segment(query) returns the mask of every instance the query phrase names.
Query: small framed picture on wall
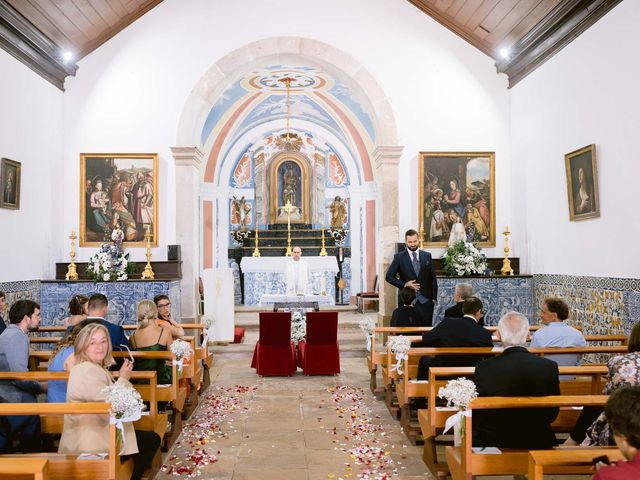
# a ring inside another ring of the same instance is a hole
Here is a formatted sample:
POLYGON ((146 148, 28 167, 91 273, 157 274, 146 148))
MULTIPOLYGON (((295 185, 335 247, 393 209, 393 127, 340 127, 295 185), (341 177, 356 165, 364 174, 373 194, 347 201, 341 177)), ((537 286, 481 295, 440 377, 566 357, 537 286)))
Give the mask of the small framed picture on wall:
POLYGON ((567 189, 570 221, 577 221, 592 218, 596 218, 600 216, 600 212, 595 144, 593 144, 569 153, 565 155, 565 163, 567 179, 567 189))
POLYGON ((0 208, 12 209, 16 210, 19 209, 20 201, 21 163, 6 158, 2 158, 0 162, 0 208))

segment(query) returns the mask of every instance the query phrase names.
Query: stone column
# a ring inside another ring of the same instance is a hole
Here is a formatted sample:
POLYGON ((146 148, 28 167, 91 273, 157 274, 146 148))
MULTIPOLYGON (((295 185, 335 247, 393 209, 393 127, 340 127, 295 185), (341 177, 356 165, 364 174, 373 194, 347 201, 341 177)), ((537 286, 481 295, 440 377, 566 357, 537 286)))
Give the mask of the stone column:
POLYGON ((170 147, 175 161, 176 195, 176 241, 181 247, 182 260, 181 305, 182 317, 186 320, 193 320, 198 312, 197 305, 199 301, 198 282, 201 271, 199 228, 200 221, 199 194, 201 181, 200 176, 200 167, 204 154, 198 147, 170 147))
POLYGON ((374 177, 377 185, 376 219, 378 223, 376 227, 378 234, 376 239, 377 249, 377 270, 380 301, 378 323, 380 325, 388 325, 393 311, 397 303, 397 288, 385 282, 384 278, 389 265, 393 258, 395 247, 399 237, 398 192, 398 166, 404 146, 377 146, 372 155, 375 167, 374 177))

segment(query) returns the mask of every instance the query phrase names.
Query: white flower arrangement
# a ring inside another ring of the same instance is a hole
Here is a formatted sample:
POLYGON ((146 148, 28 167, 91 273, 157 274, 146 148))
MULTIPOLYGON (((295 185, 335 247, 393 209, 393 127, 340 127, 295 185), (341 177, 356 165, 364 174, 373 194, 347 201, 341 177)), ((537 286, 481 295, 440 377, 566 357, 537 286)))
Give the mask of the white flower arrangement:
POLYGON ((405 336, 398 335, 396 336, 389 336, 387 343, 387 347, 391 349, 396 358, 396 364, 391 370, 397 370, 398 374, 403 375, 402 366, 402 361, 408 358, 407 353, 411 346, 411 341, 409 337, 405 336))
POLYGON ((115 242, 111 244, 106 243, 102 244, 98 252, 91 257, 86 271, 94 281, 124 281, 128 279, 128 274, 136 265, 129 262, 129 254, 123 252, 120 240, 115 242))
POLYGON ((298 344, 299 341, 306 338, 306 323, 305 316, 302 311, 298 310, 292 313, 291 332, 291 337, 295 344, 298 344))
POLYGON ((367 351, 371 351, 371 338, 374 332, 376 326, 376 322, 371 318, 364 318, 359 321, 359 326, 365 336, 367 343, 367 351))
POLYGON ((202 343, 205 347, 205 349, 208 344, 209 340, 213 339, 214 335, 214 329, 215 319, 213 315, 204 315, 202 318, 202 322, 204 326, 204 335, 202 343))
POLYGON ((178 367, 178 373, 182 373, 183 364, 184 360, 190 358, 193 351, 191 344, 187 342, 180 339, 175 339, 171 344, 169 350, 176 356, 176 360, 172 363, 178 367))
POLYGON ((457 446, 461 445, 465 427, 464 417, 472 415, 467 408, 469 403, 479 396, 474 382, 466 378, 461 377, 457 379, 448 381, 446 386, 439 389, 438 396, 447 400, 447 406, 453 407, 457 409, 458 413, 448 418, 445 423, 444 434, 453 427, 454 429, 454 445, 457 446))
POLYGON ((483 252, 472 243, 460 240, 447 249, 443 258, 444 266, 444 270, 447 275, 456 276, 483 275, 487 274, 488 266, 486 258, 483 252))
POLYGON ((124 428, 123 423, 136 421, 140 419, 144 410, 146 408, 138 391, 134 388, 130 386, 115 383, 103 389, 103 393, 106 393, 106 402, 111 403, 110 414, 110 423, 116 425, 118 440, 122 443, 121 454, 124 450, 125 446, 124 428))

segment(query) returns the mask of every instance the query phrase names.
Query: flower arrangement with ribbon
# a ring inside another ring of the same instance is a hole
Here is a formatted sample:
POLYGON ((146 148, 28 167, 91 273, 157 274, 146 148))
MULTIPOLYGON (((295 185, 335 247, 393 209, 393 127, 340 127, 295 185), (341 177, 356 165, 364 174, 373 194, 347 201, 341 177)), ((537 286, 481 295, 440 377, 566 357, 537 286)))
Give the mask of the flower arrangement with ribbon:
POLYGON ((176 360, 172 361, 174 365, 177 365, 178 369, 178 373, 182 373, 183 364, 185 359, 189 359, 193 351, 191 344, 187 342, 180 339, 176 339, 171 343, 170 347, 170 351, 176 356, 176 360))
POLYGON ((487 275, 488 266, 486 258, 484 253, 472 243, 460 240, 448 248, 443 256, 444 270, 447 275, 454 276, 483 275, 487 275))
POLYGON ((126 443, 124 432, 124 422, 133 422, 139 420, 143 414, 145 406, 139 392, 131 386, 116 383, 106 387, 102 390, 106 393, 106 402, 111 403, 110 416, 110 423, 115 424, 117 432, 117 439, 122 445, 120 453, 124 452, 126 443))
POLYGON ((202 317, 202 322, 205 328, 204 331, 204 336, 202 341, 202 345, 206 348, 208 344, 209 340, 214 339, 214 330, 215 318, 211 315, 206 315, 202 317))
POLYGON ((135 263, 129 261, 129 254, 123 252, 122 243, 117 237, 112 244, 106 243, 102 244, 99 250, 90 259, 86 271, 89 276, 95 281, 124 281, 128 279, 128 274, 135 272, 136 267, 135 263))
POLYGON ((306 338, 306 325, 305 316, 303 312, 299 310, 292 313, 291 334, 292 340, 297 344, 302 339, 306 338))
POLYGON ((371 351, 372 340, 372 336, 374 332, 374 328, 376 327, 376 322, 371 318, 364 318, 359 321, 360 328, 365 336, 367 344, 367 351, 371 351))
POLYGON ((391 349, 396 358, 396 365, 392 367, 391 371, 397 370, 398 374, 403 375, 402 366, 402 362, 408 358, 407 352, 411 347, 411 341, 409 337, 405 336, 398 335, 389 337, 387 343, 387 347, 391 349))
POLYGON ((471 411, 467 409, 468 404, 478 396, 476 386, 474 382, 466 378, 460 378, 449 381, 446 386, 439 389, 438 396, 447 400, 447 406, 456 408, 459 411, 454 415, 448 418, 445 423, 444 434, 453 427, 454 429, 454 444, 457 446, 461 445, 461 441, 464 434, 465 424, 464 417, 471 416, 471 411))

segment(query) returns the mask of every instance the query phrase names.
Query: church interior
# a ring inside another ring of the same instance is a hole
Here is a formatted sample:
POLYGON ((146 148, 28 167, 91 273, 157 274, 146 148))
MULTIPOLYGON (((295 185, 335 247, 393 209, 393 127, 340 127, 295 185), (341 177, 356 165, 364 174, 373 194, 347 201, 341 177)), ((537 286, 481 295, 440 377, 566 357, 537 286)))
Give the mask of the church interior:
MULTIPOLYGON (((493 463, 472 450, 471 441, 442 434, 433 386, 446 384, 434 367, 430 381, 415 378, 420 348, 393 349, 396 333, 420 336, 435 326, 458 301, 458 284, 469 284, 482 303, 484 326, 494 334, 503 315, 514 310, 527 318, 533 332, 544 323, 540 311, 550 297, 562 299, 570 309, 566 323, 582 332, 588 343, 577 366, 564 368, 577 385, 559 387, 573 397, 551 404, 562 409, 604 404, 603 388, 611 355, 627 353, 628 339, 640 317, 640 255, 631 248, 640 234, 640 214, 629 205, 640 167, 632 148, 638 120, 640 68, 637 51, 640 4, 632 0, 330 0, 318 3, 188 0, 0 0, 0 320, 10 327, 10 307, 23 299, 37 302, 41 317, 38 330, 29 333, 29 372, 0 371, 0 381, 31 379, 46 383, 51 352, 65 334, 71 298, 102 293, 109 301, 104 319, 131 334, 139 324, 141 301, 165 297, 192 355, 184 367, 177 353, 157 355, 175 375, 170 387, 154 389, 155 379, 138 388, 150 411, 135 427, 157 432, 163 443, 143 478, 288 479, 407 479, 514 475, 574 479, 591 479, 590 458, 568 467, 566 456, 546 460, 515 455, 493 463), (394 285, 388 273, 417 234, 416 275, 428 263, 436 286, 428 322, 412 330, 398 330, 391 320, 407 278, 394 285), (274 373, 258 360, 277 318, 286 318, 286 344, 292 337, 292 371, 274 373), (324 361, 335 354, 336 366, 317 375, 301 363, 312 358, 314 315, 340 351, 322 350, 324 361), (482 257, 482 271, 455 271, 449 256, 456 245, 474 245, 482 257), (623 232, 630 240, 621 243, 610 236, 623 232)), ((53 446, 23 471, 0 449, 0 478, 97 478, 135 478, 113 442, 105 459, 61 460, 53 446)), ((55 438, 63 424, 42 420, 42 431, 55 438)), ((18 414, 61 415, 24 408, 18 414)), ((132 351, 133 364, 148 357, 132 351)), ((127 352, 114 352, 120 365, 127 352)), ((569 430, 556 427, 562 441, 569 430)), ((622 458, 612 446, 609 458, 622 458)))

